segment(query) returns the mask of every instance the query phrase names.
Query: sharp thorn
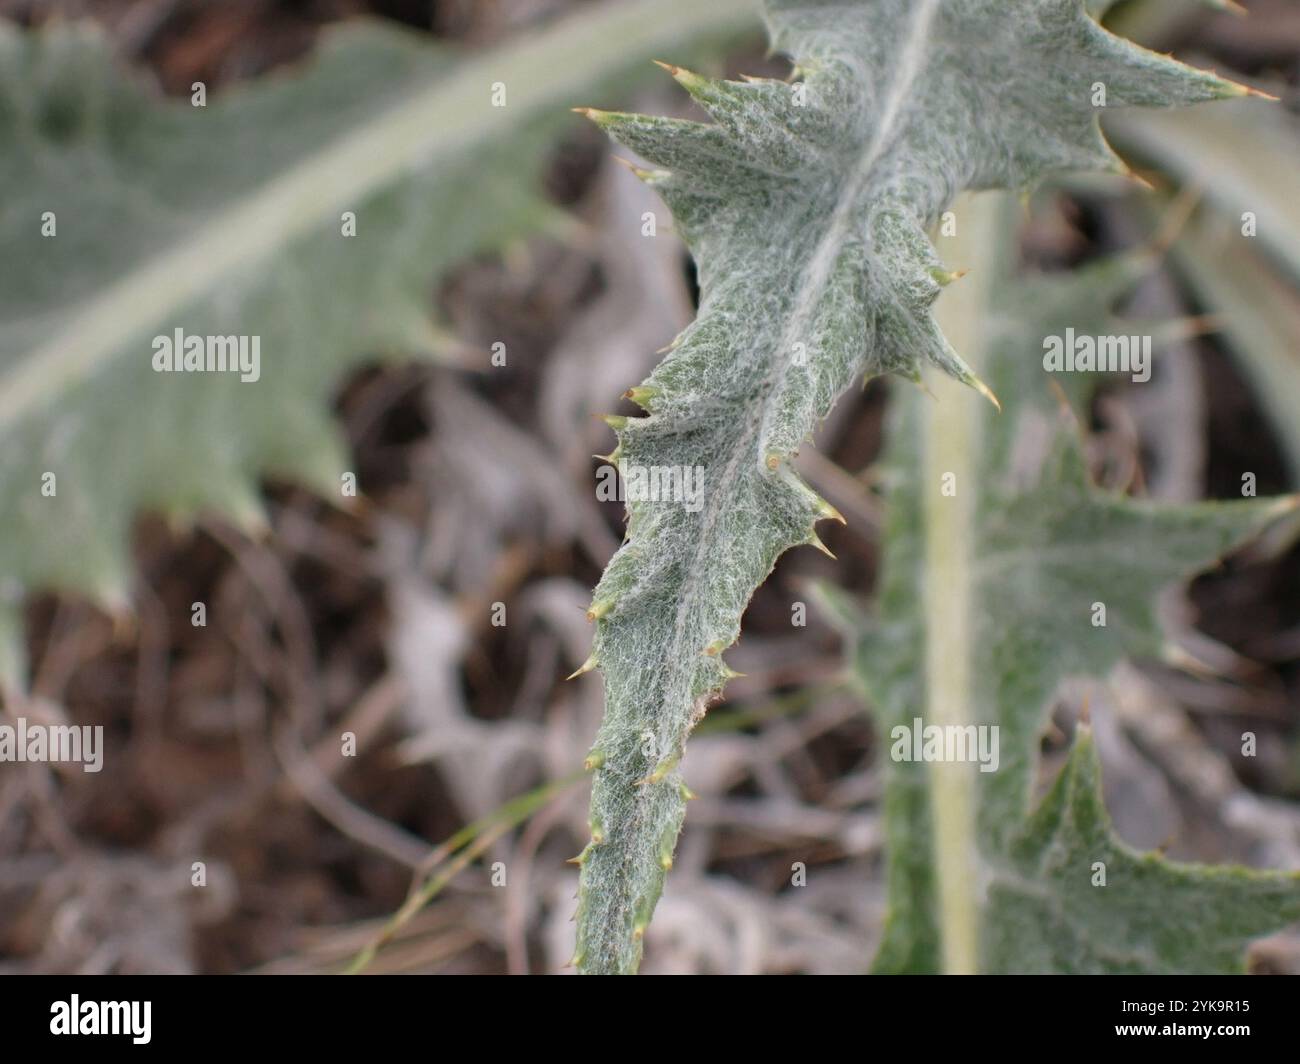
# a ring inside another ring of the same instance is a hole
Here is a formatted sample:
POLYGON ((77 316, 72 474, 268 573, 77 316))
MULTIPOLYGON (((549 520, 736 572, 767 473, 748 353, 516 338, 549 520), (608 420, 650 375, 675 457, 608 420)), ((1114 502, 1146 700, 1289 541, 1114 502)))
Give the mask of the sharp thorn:
POLYGON ((566 681, 570 681, 593 670, 598 666, 594 654, 587 658, 582 665, 572 673, 566 677, 566 681))
POLYGON ((808 545, 813 546, 832 559, 837 561, 836 557, 822 541, 814 531, 807 541, 808 545))
POLYGON ((968 383, 982 396, 994 405, 998 412, 1001 413, 1002 409, 1000 402, 990 388, 982 381, 977 377, 972 376, 968 383))
POLYGON ((818 501, 818 509, 819 519, 831 519, 837 521, 844 526, 848 524, 842 513, 827 500, 821 497, 818 501))

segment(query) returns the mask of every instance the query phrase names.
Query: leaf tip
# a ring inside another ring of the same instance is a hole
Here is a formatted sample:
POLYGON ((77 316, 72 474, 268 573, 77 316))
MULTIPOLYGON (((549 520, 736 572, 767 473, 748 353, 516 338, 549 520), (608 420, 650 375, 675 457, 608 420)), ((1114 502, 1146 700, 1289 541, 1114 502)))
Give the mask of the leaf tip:
POLYGON ((1090 696, 1085 695, 1080 707, 1078 721, 1078 728, 1083 731, 1090 733, 1091 729, 1091 713, 1090 696))
POLYGON ((819 498, 817 504, 818 520, 825 519, 835 520, 842 525, 847 525, 847 520, 839 510, 825 498, 819 498))
POLYGON ((814 547, 833 560, 837 560, 835 556, 814 531, 805 542, 814 547))
POLYGON ((570 681, 594 670, 597 666, 595 655, 591 654, 573 673, 566 677, 566 681, 570 681))
POLYGON ((661 394, 661 389, 656 387, 643 385, 630 388, 623 393, 622 397, 635 403, 645 410, 649 410, 649 403, 661 394))
POLYGON ((1217 87, 1219 99, 1235 99, 1249 96, 1261 98, 1273 102, 1278 102, 1280 98, 1272 94, 1245 84, 1224 78, 1217 78, 1218 83, 1217 87))
POLYGON ((973 374, 968 382, 975 391, 986 399, 994 406, 998 413, 1002 413, 1002 406, 995 393, 981 380, 973 374))
POLYGON ((620 156, 612 156, 613 161, 625 167, 640 180, 647 184, 653 184, 670 176, 669 172, 664 170, 649 170, 638 166, 631 161, 620 156))
POLYGON ((707 84, 707 79, 689 70, 678 65, 655 60, 656 64, 666 71, 681 85, 689 92, 694 93, 707 84))
POLYGON ((579 114, 604 129, 616 118, 616 113, 590 107, 578 107, 572 109, 574 113, 579 114))
POLYGON ((1153 192, 1157 191, 1156 185, 1148 178, 1125 164, 1122 170, 1122 176, 1147 192, 1153 192))
POLYGON ((932 267, 929 271, 931 278, 943 288, 962 278, 970 272, 969 269, 947 270, 941 267, 932 267))

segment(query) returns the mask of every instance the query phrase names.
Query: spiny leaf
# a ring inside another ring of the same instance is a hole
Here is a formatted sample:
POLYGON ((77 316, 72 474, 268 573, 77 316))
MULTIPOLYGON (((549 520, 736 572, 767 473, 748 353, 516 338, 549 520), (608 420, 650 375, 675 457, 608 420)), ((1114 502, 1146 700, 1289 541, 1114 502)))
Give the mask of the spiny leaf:
POLYGON ((1187 279, 1207 311, 1223 318, 1222 336, 1250 384, 1255 398, 1267 413, 1283 451, 1292 483, 1300 482, 1300 358, 1293 339, 1300 333, 1300 298, 1295 285, 1279 273, 1265 256, 1257 255, 1235 219, 1214 217, 1201 211, 1172 250, 1181 275, 1187 279))
POLYGON ((1142 161, 1159 166, 1187 187, 1203 191, 1208 207, 1220 212, 1221 218, 1200 217, 1174 249, 1180 268, 1210 312, 1222 312, 1225 338, 1266 411, 1284 448, 1293 478, 1300 475, 1300 418, 1295 417, 1300 389, 1300 363, 1287 331, 1300 312, 1295 290, 1300 277, 1300 215, 1295 206, 1294 175, 1300 168, 1300 119, 1285 109, 1243 99, 1192 115, 1130 113, 1114 126, 1117 143, 1142 161))
POLYGON ((1294 176, 1300 168, 1300 118, 1285 109, 1253 98, 1191 113, 1133 113, 1120 116, 1112 126, 1116 144, 1145 164, 1159 166, 1183 184, 1204 192, 1205 199, 1236 225, 1239 237, 1244 227, 1254 235, 1243 238, 1259 245, 1285 268, 1292 280, 1300 283, 1300 216, 1295 207, 1294 176))
POLYGON ((1081 0, 768 0, 766 8, 773 46, 795 58, 797 81, 718 81, 672 67, 673 76, 712 117, 712 124, 618 113, 589 113, 614 138, 661 169, 646 176, 664 197, 697 262, 700 312, 644 386, 657 389, 649 416, 616 427, 624 467, 704 473, 701 506, 634 498, 628 504, 628 537, 596 589, 595 657, 604 674, 607 709, 596 743, 605 760, 593 779, 592 824, 603 840, 583 859, 578 916, 578 967, 587 972, 634 972, 684 810, 677 764, 688 733, 727 679, 720 651, 736 639, 746 602, 785 549, 812 541, 825 504, 790 470, 789 461, 841 393, 860 375, 898 372, 915 379, 929 365, 983 390, 929 314, 946 269, 925 231, 962 188, 1029 188, 1046 173, 1073 168, 1125 169, 1100 134, 1093 98, 1102 82, 1108 107, 1176 105, 1240 94, 1244 90, 1113 37, 1088 17, 1081 0))
MULTIPOLYGON (((943 397, 946 409, 923 397, 904 396, 891 427, 886 479, 891 486, 879 607, 873 617, 852 622, 855 665, 892 756, 885 766, 890 909, 876 967, 880 971, 1109 972, 1221 971, 1239 968, 1248 939, 1300 917, 1300 877, 1233 869, 1198 870, 1131 853, 1113 837, 1097 792, 1095 755, 1083 727, 1068 765, 1044 804, 1030 812, 1040 741, 1055 690, 1067 676, 1101 677, 1123 657, 1156 656, 1164 643, 1153 605, 1160 589, 1206 565, 1297 504, 1295 499, 1166 506, 1103 492, 1088 483, 1075 413, 1063 407, 1044 370, 1044 341, 1071 328, 1080 336, 1150 335, 1151 325, 1118 320, 1112 308, 1144 264, 1142 255, 1102 261, 1073 276, 1012 279, 1003 261, 983 263, 954 322, 987 321, 984 333, 968 337, 972 354, 1008 402, 996 417, 959 395, 943 397), (908 761, 917 720, 930 724, 998 730, 996 766, 908 761)), ((997 246, 1008 221, 975 204, 961 214, 971 252, 997 246)), ((1060 374, 1083 412, 1100 378, 1093 373, 1060 374)), ((837 599, 840 617, 854 615, 837 599)))
POLYGON ((212 96, 205 107, 165 100, 117 68, 109 44, 89 25, 63 23, 31 34, 0 23, 0 233, 8 262, 0 299, 0 634, 9 634, 0 673, 11 680, 19 669, 14 612, 26 588, 57 586, 124 606, 129 582, 126 547, 133 515, 143 506, 183 519, 208 508, 254 526, 260 521, 256 477, 267 472, 296 479, 337 500, 348 462, 328 412, 330 393, 344 370, 364 359, 428 355, 440 344, 428 314, 434 284, 456 261, 534 232, 550 215, 535 188, 546 151, 575 94, 595 91, 662 49, 732 36, 752 15, 746 1, 642 0, 556 24, 522 41, 468 60, 412 34, 360 23, 332 32, 302 68, 212 96), (230 373, 157 373, 152 367, 154 337, 173 337, 177 328, 192 337, 260 337, 260 374, 255 384, 230 373), (344 235, 344 212, 355 213, 355 236, 344 235), (44 473, 54 473, 53 495, 42 493, 44 473))
POLYGON ((1081 727, 1068 760, 1052 789, 1008 848, 1005 865, 993 875, 987 902, 985 964, 989 971, 1042 973, 1175 974, 1242 971, 1245 943, 1300 918, 1300 875, 1254 872, 1240 867, 1174 864, 1155 854, 1138 854, 1116 839, 1102 802, 1098 760, 1088 727, 1081 727), (1099 865, 1106 870, 1106 886, 1095 885, 1099 865))

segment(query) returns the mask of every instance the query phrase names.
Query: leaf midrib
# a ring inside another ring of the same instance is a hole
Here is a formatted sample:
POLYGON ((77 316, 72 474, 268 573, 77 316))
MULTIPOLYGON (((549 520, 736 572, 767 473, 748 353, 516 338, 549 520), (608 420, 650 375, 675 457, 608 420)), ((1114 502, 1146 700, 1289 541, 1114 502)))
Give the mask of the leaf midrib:
POLYGON ((53 338, 22 356, 0 378, 0 431, 56 397, 64 388, 99 371, 126 342, 233 275, 244 272, 363 200, 390 181, 489 137, 503 115, 514 123, 547 106, 568 106, 584 88, 624 67, 627 55, 739 30, 754 16, 753 0, 634 0, 598 15, 580 14, 559 21, 537 35, 470 60, 418 93, 297 163, 249 197, 225 207, 181 243, 156 255, 84 305, 53 338), (491 84, 508 73, 507 108, 491 108, 491 84))
MULTIPOLYGON (((793 350, 793 341, 806 326, 827 285, 833 264, 846 240, 856 205, 879 157, 888 146, 910 90, 920 70, 929 28, 939 7, 939 0, 922 0, 915 6, 904 49, 878 125, 844 183, 824 235, 819 241, 792 305, 793 309, 759 393, 762 398, 732 450, 720 480, 723 486, 734 483, 743 459, 754 457, 763 476, 762 466, 765 459, 756 446, 763 437, 791 360, 780 355, 793 350)), ((708 555, 716 525, 730 492, 716 489, 706 494, 705 512, 687 575, 674 620, 673 638, 665 658, 688 683, 696 656, 703 649, 684 646, 689 618, 698 611, 705 581, 696 577, 708 571, 708 555)), ((669 684, 661 688, 667 696, 669 684)))

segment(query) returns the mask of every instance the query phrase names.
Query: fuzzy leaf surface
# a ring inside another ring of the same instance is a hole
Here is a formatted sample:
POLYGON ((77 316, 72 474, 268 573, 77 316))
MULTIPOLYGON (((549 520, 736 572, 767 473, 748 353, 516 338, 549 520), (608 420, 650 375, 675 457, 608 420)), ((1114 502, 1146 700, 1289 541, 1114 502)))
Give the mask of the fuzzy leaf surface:
POLYGON ((597 625, 592 661, 604 674, 607 713, 593 748, 592 845, 583 853, 575 963, 585 972, 634 972, 684 815, 685 788, 676 769, 689 730, 728 678, 719 652, 736 639, 746 603, 784 550, 809 541, 828 508, 790 469, 788 461, 855 378, 895 371, 914 378, 929 366, 982 389, 937 327, 929 311, 948 277, 926 231, 961 189, 1032 187, 1045 173, 1075 169, 1123 169, 1099 133, 1093 86, 1104 83, 1107 107, 1178 105, 1239 94, 1241 90, 1112 36, 1095 23, 1080 0, 768 0, 766 11, 773 47, 795 59, 797 81, 717 81, 672 68, 677 79, 712 118, 710 123, 601 112, 590 115, 617 140, 659 169, 645 175, 663 195, 698 264, 700 314, 635 396, 650 416, 615 423, 624 468, 703 472, 702 505, 628 496, 628 536, 595 591, 591 615, 597 625))
MULTIPOLYGON (((1227 972, 1240 969, 1248 940, 1300 918, 1300 876, 1240 869, 1182 866, 1131 851, 1114 836, 1100 798, 1097 758, 1086 726, 1081 725, 1067 764, 1041 805, 1031 803, 1053 693, 1066 677, 1102 677, 1122 658, 1157 657, 1164 641, 1154 604, 1162 588, 1210 564, 1295 505, 1294 498, 1172 506, 1107 493, 1090 484, 1081 454, 1078 418, 1102 377, 1094 373, 1048 373, 1044 366, 1045 339, 1073 329, 1078 336, 1151 335, 1153 324, 1120 320, 1112 309, 1148 262, 1140 255, 1104 261, 1072 275, 1014 279, 994 258, 966 294, 983 329, 965 339, 1005 403, 1000 415, 966 401, 965 415, 923 396, 905 396, 896 410, 886 465, 889 511, 878 609, 854 624, 854 667, 875 712, 885 750, 889 914, 875 968, 886 973, 955 970, 1033 973, 1227 972), (1000 729, 997 769, 909 760, 916 746, 894 742, 942 717, 947 724, 1000 729), (969 833, 958 845, 940 826, 963 816, 969 833), (956 495, 944 494, 943 472, 958 466, 965 454, 969 465, 956 472, 956 495), (936 555, 958 557, 936 589, 936 555), (955 628, 962 634, 935 656, 934 640, 955 628), (970 933, 973 947, 965 958, 950 939, 970 933)), ((992 247, 1009 228, 1010 213, 979 230, 976 246, 992 247)), ((978 203, 962 219, 978 228, 978 203)), ((853 616, 840 598, 831 597, 837 613, 853 616)))

